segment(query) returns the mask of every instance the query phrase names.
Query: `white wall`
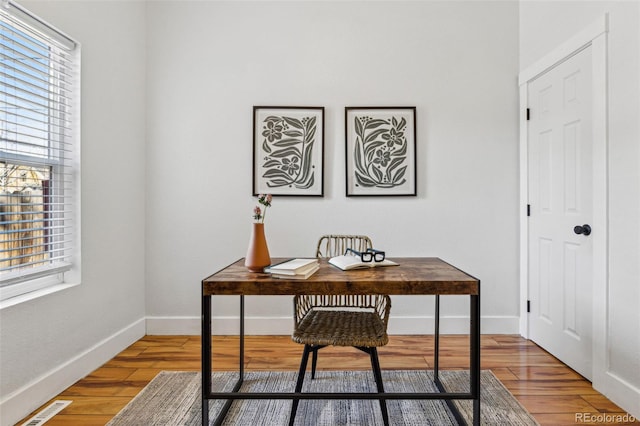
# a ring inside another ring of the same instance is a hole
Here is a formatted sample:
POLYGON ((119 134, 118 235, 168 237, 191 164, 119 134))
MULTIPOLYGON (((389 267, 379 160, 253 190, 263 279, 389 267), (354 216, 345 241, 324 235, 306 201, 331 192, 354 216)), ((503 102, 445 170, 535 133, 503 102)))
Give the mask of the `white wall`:
POLYGON ((605 14, 609 13, 608 62, 609 137, 608 143, 609 240, 609 276, 607 300, 607 335, 603 350, 605 371, 594 371, 594 386, 635 416, 640 418, 640 309, 640 221, 640 130, 640 2, 557 2, 525 1, 520 3, 520 70, 524 69, 605 14))
POLYGON ((144 313, 145 134, 145 4, 138 2, 87 2, 20 1, 21 4, 80 41, 82 47, 82 284, 75 287, 0 311, 0 425, 12 424, 116 354, 144 334, 144 313))
MULTIPOLYGON (((146 308, 149 332, 199 332, 200 280, 245 254, 251 226, 252 195, 252 105, 325 106, 325 197, 275 197, 265 228, 272 256, 313 256, 317 238, 324 233, 366 233, 391 256, 439 256, 482 279, 483 331, 517 333, 518 303, 517 239, 518 219, 518 104, 517 100, 518 46, 518 3, 509 2, 149 2, 147 12, 148 67, 147 268, 146 308), (418 196, 405 198, 345 198, 344 106, 406 105, 417 107, 418 196)), ((290 297, 248 300, 248 333, 289 333, 292 322, 290 297)), ((391 331, 408 333, 431 332, 421 321, 432 313, 431 297, 396 298, 392 312, 391 331)), ((446 298, 442 312, 451 318, 444 330, 467 331, 468 300, 446 298)), ((235 300, 214 304, 215 316, 233 316, 237 312, 235 300)), ((221 321, 222 331, 234 321, 221 321)))

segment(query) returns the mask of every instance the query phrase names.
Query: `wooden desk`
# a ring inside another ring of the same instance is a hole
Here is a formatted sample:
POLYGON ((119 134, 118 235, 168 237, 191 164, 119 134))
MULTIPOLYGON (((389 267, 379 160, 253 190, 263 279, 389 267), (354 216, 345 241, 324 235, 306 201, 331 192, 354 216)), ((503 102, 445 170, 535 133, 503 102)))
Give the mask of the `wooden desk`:
MULTIPOLYGON (((438 258, 392 258, 399 266, 342 271, 321 260, 319 271, 306 280, 291 280, 272 278, 269 274, 251 273, 244 266, 244 258, 202 280, 202 425, 209 425, 208 399, 225 399, 227 402, 213 424, 221 424, 233 400, 240 399, 435 399, 444 399, 460 423, 465 424, 451 400, 458 399, 473 399, 473 425, 480 425, 480 281, 438 258), (402 295, 435 295, 435 338, 434 377, 440 393, 270 393, 239 392, 244 376, 244 295, 292 295, 296 294, 379 294, 402 295), (439 342, 439 295, 461 295, 470 297, 470 393, 452 393, 445 390, 438 376, 439 342), (211 392, 211 373, 212 369, 211 344, 212 327, 211 322, 211 297, 218 295, 240 295, 240 334, 239 379, 232 392, 211 392)), ((285 259, 271 259, 274 263, 285 259)))

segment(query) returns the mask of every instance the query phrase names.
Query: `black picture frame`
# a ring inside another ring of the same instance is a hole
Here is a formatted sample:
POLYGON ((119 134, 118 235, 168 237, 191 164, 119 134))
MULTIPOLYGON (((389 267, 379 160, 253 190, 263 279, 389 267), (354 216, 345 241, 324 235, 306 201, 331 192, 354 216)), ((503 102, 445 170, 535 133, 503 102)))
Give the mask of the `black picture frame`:
POLYGON ((416 106, 374 106, 372 107, 345 107, 345 152, 346 174, 345 180, 347 197, 362 196, 417 196, 417 163, 416 106))
POLYGON ((324 107, 286 106, 253 106, 253 195, 266 194, 289 196, 324 196, 324 107))

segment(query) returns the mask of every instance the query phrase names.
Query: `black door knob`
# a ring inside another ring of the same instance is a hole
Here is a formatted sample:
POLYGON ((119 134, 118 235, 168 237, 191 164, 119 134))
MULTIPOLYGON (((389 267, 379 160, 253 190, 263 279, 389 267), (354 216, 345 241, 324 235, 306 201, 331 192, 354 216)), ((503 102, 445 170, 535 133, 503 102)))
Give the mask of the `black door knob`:
POLYGON ((590 235, 591 233, 591 229, 590 225, 586 224, 585 224, 581 226, 575 226, 574 229, 575 234, 582 234, 586 236, 590 235))

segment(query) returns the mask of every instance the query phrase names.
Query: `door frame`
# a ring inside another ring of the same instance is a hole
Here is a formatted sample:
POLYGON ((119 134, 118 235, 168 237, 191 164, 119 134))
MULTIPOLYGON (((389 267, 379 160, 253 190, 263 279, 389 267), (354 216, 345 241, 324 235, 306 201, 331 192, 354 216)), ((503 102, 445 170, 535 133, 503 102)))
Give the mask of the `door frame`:
POLYGON ((520 124, 520 185, 519 189, 520 197, 520 312, 519 329, 522 336, 529 339, 529 319, 527 308, 529 297, 529 248, 527 206, 528 201, 528 127, 526 110, 528 106, 528 84, 542 74, 588 47, 592 47, 592 99, 593 111, 592 122, 593 144, 592 148, 593 162, 593 216, 592 227, 595 231, 591 234, 593 249, 592 333, 592 374, 594 386, 600 380, 608 369, 607 341, 608 319, 608 128, 607 95, 607 49, 608 15, 604 15, 583 30, 556 48, 519 74, 520 110, 519 118, 520 124))

